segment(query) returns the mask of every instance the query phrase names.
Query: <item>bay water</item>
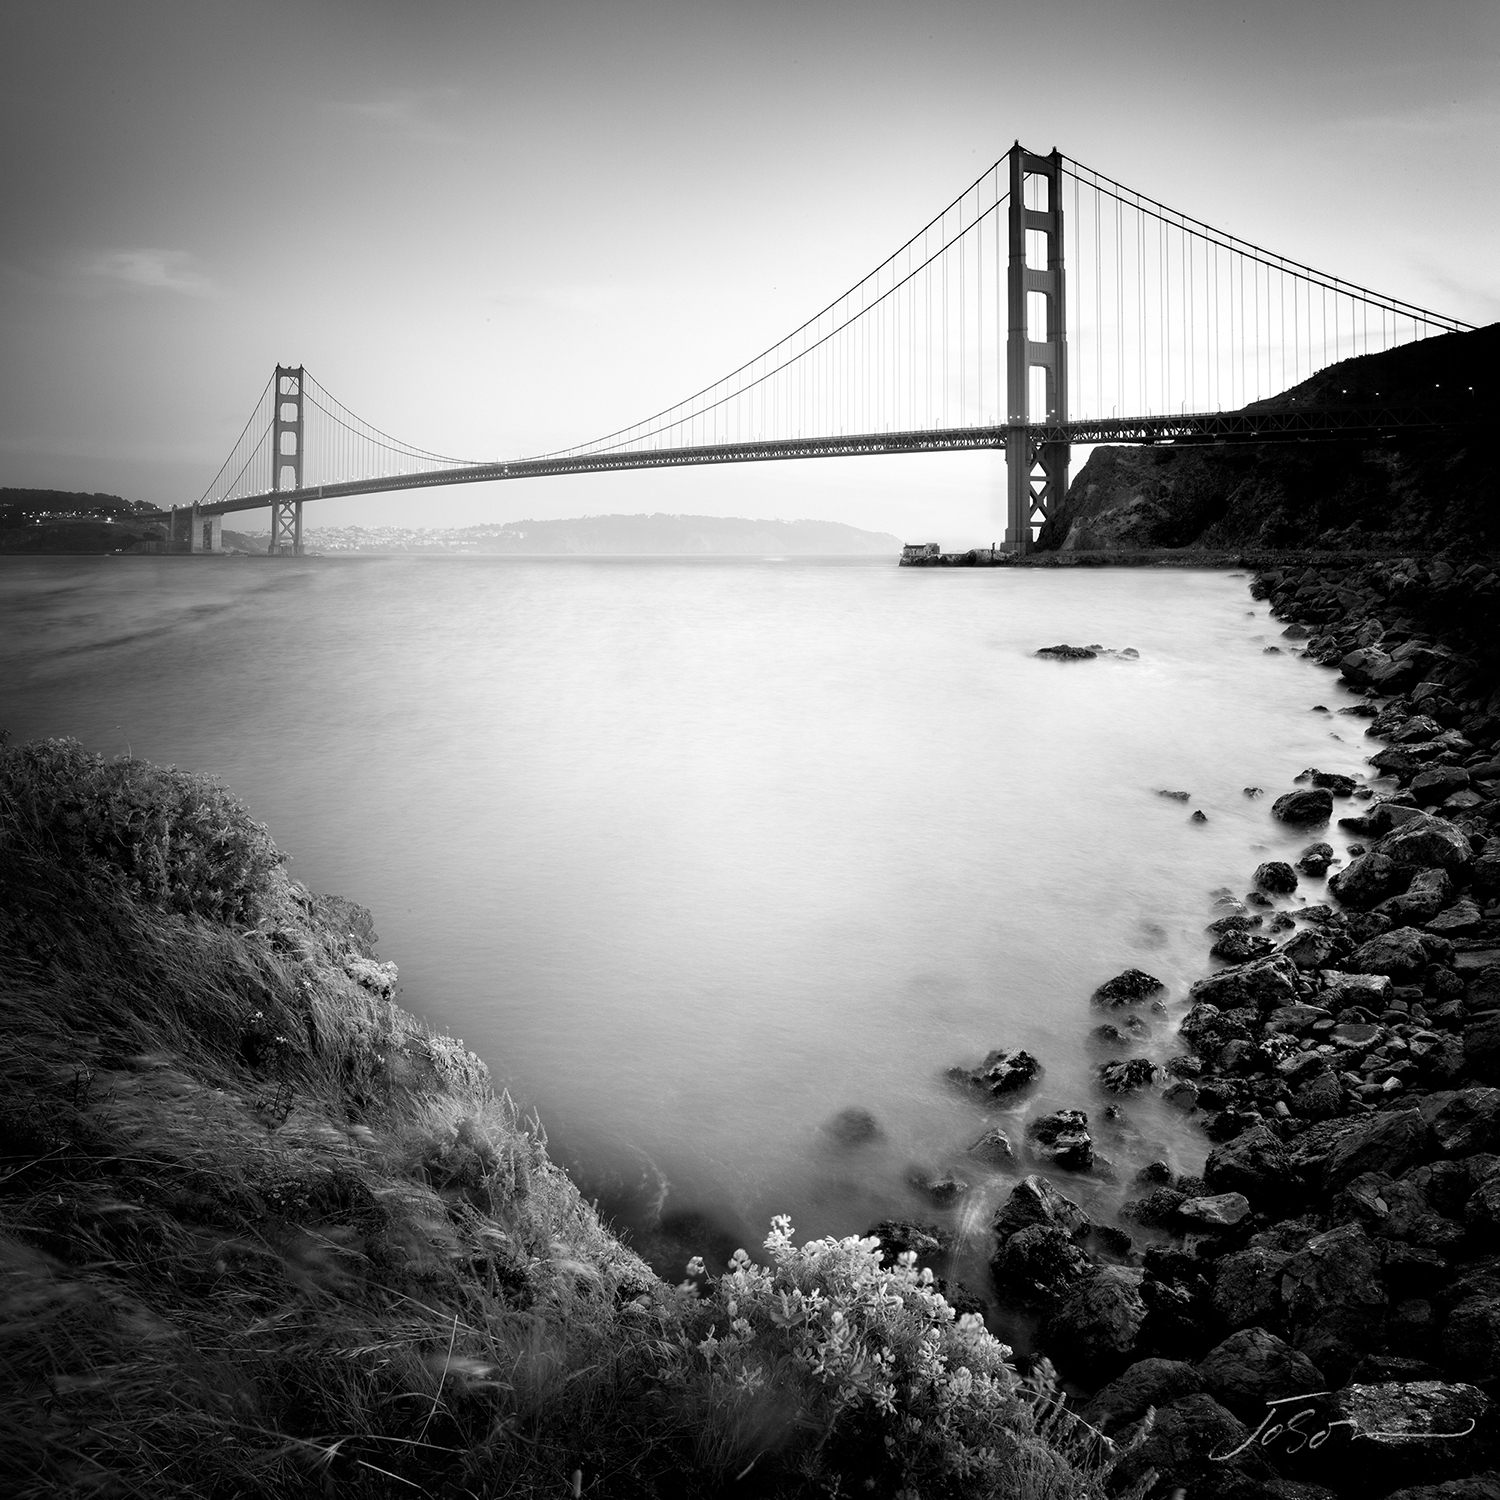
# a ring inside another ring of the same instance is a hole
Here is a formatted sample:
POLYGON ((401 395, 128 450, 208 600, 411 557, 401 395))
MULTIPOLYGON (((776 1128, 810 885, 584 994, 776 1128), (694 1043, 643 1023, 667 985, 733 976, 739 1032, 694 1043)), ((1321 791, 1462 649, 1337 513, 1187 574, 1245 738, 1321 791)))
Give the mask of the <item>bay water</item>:
POLYGON ((1272 822, 1269 803, 1307 766, 1359 774, 1366 751, 1360 720, 1321 712, 1352 701, 1332 674, 1299 657, 1240 575, 1204 569, 910 570, 883 559, 10 558, 0 559, 0 724, 18 738, 56 736, 217 775, 270 827, 300 881, 372 907, 406 1007, 465 1040, 548 1133, 552 1152, 668 1275, 692 1252, 758 1245, 772 1213, 790 1213, 799 1234, 854 1234, 889 1216, 946 1222, 979 1257, 988 1216, 1027 1165, 983 1166, 964 1151, 991 1124, 1020 1141, 1029 1114, 1082 1107, 1122 1181, 1078 1180, 1073 1196, 1108 1212, 1145 1159, 1196 1170, 1207 1148, 1183 1117, 1151 1097, 1126 1100, 1113 1121, 1093 1084, 1092 989, 1129 965, 1166 981, 1171 997, 1140 1052, 1166 1058, 1189 982, 1207 972, 1212 890, 1243 891, 1261 859, 1292 857, 1309 838, 1272 822), (943 1077, 997 1047, 1026 1047, 1047 1070, 1036 1092, 1008 1112, 982 1106, 943 1077), (829 1123, 846 1108, 874 1116, 874 1136, 851 1145, 829 1123), (1111 648, 1093 661, 1039 660, 1035 649, 1063 641, 1111 648), (939 1206, 914 1182, 951 1173, 968 1185, 957 1201, 939 1206))

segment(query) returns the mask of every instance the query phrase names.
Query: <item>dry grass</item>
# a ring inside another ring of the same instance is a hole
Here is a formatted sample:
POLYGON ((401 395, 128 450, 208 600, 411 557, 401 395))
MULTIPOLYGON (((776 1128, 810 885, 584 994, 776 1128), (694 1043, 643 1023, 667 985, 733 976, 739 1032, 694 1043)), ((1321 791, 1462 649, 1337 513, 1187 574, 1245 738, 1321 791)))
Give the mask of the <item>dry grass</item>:
MULTIPOLYGON (((483 1064, 451 1039, 433 1034, 393 1003, 394 972, 374 960, 367 913, 291 885, 268 838, 222 790, 134 762, 102 762, 55 742, 0 751, 0 1487, 11 1496, 495 1496, 789 1494, 838 1492, 839 1478, 804 1439, 814 1422, 768 1390, 737 1390, 712 1371, 683 1378, 684 1333, 704 1317, 697 1299, 664 1284, 607 1230, 546 1153, 541 1129, 492 1092, 483 1064)), ((1019 1458, 1004 1492, 1018 1497, 1091 1493, 1085 1478, 1033 1436, 1019 1400, 1004 1412, 1019 1458)), ((874 1464, 875 1493, 896 1494, 899 1466, 874 1464)), ((865 1414, 855 1435, 880 1457, 880 1431, 865 1414)))

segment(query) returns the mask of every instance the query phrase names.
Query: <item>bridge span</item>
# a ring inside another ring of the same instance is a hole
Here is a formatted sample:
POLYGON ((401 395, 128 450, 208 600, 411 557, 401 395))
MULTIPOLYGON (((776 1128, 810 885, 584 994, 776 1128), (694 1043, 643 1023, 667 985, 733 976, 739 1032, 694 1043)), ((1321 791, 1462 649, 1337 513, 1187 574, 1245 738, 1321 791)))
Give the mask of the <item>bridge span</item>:
POLYGON ((1007 453, 1007 551, 1026 552, 1067 487, 1073 444, 1377 440, 1476 422, 1460 393, 1435 390, 1416 404, 1318 388, 1317 374, 1352 357, 1473 325, 1313 269, 1182 214, 1056 152, 1040 156, 1017 144, 892 256, 791 334, 710 386, 640 422, 572 448, 515 460, 462 460, 417 448, 356 417, 300 367, 278 366, 221 472, 195 506, 164 512, 174 550, 218 550, 223 515, 270 508, 273 554, 302 552, 302 505, 311 500, 523 478, 763 461, 1000 449, 1007 453))

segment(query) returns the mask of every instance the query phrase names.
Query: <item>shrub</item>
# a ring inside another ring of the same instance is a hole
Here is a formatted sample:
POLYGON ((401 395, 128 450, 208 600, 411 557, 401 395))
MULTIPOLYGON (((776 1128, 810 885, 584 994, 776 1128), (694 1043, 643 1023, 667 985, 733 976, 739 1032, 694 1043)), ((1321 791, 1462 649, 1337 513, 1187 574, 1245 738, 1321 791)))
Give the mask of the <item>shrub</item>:
POLYGON ((88 752, 74 739, 51 739, 12 747, 0 745, 0 850, 19 845, 42 846, 54 859, 81 872, 124 879, 137 897, 156 907, 227 923, 246 924, 256 921, 272 897, 272 878, 285 861, 263 826, 253 821, 244 805, 212 780, 126 756, 111 760, 88 752))

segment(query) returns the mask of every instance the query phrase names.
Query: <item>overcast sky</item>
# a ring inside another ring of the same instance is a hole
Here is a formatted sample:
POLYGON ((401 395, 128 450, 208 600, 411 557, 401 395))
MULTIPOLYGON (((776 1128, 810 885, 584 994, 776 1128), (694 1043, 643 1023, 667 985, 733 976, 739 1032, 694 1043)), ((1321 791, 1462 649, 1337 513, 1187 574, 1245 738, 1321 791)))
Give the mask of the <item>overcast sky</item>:
MULTIPOLYGON (((467 457, 509 457, 583 441, 671 403, 757 353, 872 268, 1018 138, 1039 152, 1054 148, 1219 227, 1336 274, 1481 324, 1500 318, 1500 6, 1493 0, 1304 0, 999 4, 537 0, 533 3, 141 0, 2 0, 0 21, 0 484, 108 491, 159 503, 190 503, 214 477, 276 362, 301 363, 360 416, 423 447, 467 457)), ((999 458, 982 454, 808 462, 530 481, 320 503, 308 523, 449 524, 641 510, 834 519, 959 546, 998 536, 999 458)))

